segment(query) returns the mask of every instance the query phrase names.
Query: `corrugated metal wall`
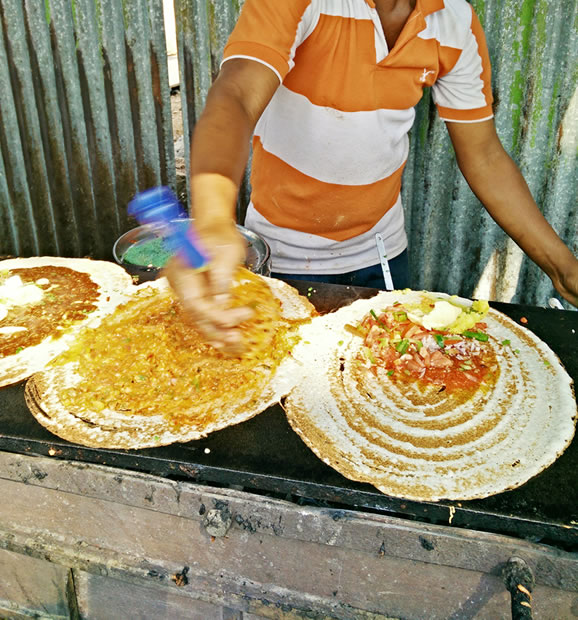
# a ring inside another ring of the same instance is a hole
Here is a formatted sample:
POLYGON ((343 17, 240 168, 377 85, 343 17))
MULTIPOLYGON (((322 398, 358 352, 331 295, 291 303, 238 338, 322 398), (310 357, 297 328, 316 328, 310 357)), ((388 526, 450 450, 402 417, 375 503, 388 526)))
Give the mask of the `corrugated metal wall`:
POLYGON ((162 7, 162 0, 0 0, 0 198, 1 254, 26 255, 47 254, 110 258, 112 245, 120 232, 130 227, 125 214, 127 202, 137 189, 161 183, 175 184, 174 157, 162 7))
MULTIPOLYGON (((176 186, 161 0, 0 0, 0 254, 26 255, 47 254, 109 258, 115 237, 133 224, 125 216, 126 203, 137 189, 160 183, 176 186)), ((520 165, 541 208, 564 240, 577 252, 576 168, 578 140, 578 10, 576 0, 471 0, 485 26, 492 59, 497 126, 504 145, 520 165)), ((494 224, 467 187, 456 166, 447 133, 427 94, 418 109, 403 192, 406 207, 414 287, 542 305, 553 294, 549 281, 494 224)), ((175 0, 186 152, 189 128, 193 126, 218 66, 224 43, 242 4, 241 0, 175 0)))
MULTIPOLYGON (((473 0, 472 4, 484 25, 492 61, 496 127, 504 146, 520 167, 538 204, 549 221, 574 252, 578 254, 578 214, 576 201, 578 132, 578 3, 574 0, 473 0)), ((412 255, 413 286, 499 300, 544 305, 553 292, 550 280, 518 248, 491 219, 469 189, 455 164, 452 148, 443 122, 438 120, 429 98, 419 105, 413 133, 412 150, 404 178, 404 195, 412 255)))

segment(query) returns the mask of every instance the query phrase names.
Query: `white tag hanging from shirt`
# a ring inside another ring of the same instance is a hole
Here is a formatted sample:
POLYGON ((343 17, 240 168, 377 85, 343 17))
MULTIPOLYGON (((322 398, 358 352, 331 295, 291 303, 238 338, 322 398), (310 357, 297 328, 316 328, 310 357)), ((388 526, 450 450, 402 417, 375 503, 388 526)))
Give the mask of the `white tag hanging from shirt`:
POLYGON ((394 290, 394 287, 385 249, 382 236, 379 232, 375 236, 379 256, 384 278, 385 285, 385 289, 389 291, 394 290))

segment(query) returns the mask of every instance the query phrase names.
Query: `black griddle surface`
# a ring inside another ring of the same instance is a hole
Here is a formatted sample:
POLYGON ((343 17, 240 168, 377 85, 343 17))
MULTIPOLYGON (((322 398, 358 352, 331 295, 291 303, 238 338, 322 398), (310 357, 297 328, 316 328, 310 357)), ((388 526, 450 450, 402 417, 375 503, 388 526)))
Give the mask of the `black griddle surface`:
MULTIPOLYGON (((506 534, 533 541, 552 544, 568 550, 578 549, 578 442, 577 438, 554 464, 519 488, 481 500, 457 502, 417 502, 386 496, 370 485, 350 481, 318 459, 290 427, 280 406, 274 406, 245 423, 214 433, 205 439, 188 443, 134 451, 94 449, 71 444, 52 435, 33 418, 24 401, 24 383, 0 389, 0 450, 87 462, 140 471, 165 477, 190 479, 207 484, 240 486, 249 491, 290 499, 299 503, 382 512, 420 521, 506 534)), ((525 325, 552 348, 576 383, 578 372, 577 340, 578 336, 578 312, 498 303, 491 303, 493 307, 519 322, 522 316, 529 320, 525 325)), ((330 311, 361 297, 371 297, 376 290, 296 281, 291 283, 312 301, 321 313, 330 311)))

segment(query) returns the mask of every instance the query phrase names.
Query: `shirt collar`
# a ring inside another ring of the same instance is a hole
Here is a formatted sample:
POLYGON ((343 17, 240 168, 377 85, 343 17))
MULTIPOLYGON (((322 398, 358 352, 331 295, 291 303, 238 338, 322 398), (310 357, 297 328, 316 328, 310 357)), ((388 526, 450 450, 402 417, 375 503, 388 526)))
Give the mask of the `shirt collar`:
POLYGON ((445 5, 444 4, 444 0, 417 0, 416 4, 416 8, 421 7, 422 15, 426 16, 430 14, 443 9, 445 5))

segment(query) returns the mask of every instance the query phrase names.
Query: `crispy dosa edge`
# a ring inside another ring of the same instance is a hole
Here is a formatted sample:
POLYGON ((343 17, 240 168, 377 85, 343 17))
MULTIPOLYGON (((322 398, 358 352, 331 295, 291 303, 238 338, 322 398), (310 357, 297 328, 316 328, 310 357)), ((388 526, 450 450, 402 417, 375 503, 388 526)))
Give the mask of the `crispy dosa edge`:
MULTIPOLYGON (((246 421, 277 402, 290 391, 298 374, 298 366, 290 356, 276 369, 274 374, 262 382, 259 393, 255 390, 248 392, 242 400, 231 402, 228 393, 215 401, 214 406, 224 413, 219 419, 203 428, 188 425, 176 431, 169 428, 163 416, 123 416, 121 412, 110 412, 109 418, 101 413, 77 414, 67 410, 60 402, 57 393, 67 385, 67 374, 73 373, 73 363, 68 363, 63 366, 48 368, 36 374, 26 383, 25 396, 29 408, 40 424, 62 439, 86 446, 114 449, 140 449, 200 439, 215 431, 246 421), (103 420, 101 426, 94 423, 99 419, 103 420)), ((249 279, 258 278, 260 282, 264 282, 281 304, 283 318, 287 320, 306 320, 316 313, 313 305, 294 288, 282 281, 253 274, 244 274, 249 279)), ((168 283, 164 277, 154 282, 141 285, 135 289, 151 286, 161 291, 168 289, 168 283)))
POLYGON ((53 334, 40 343, 14 354, 0 359, 0 388, 23 380, 45 367, 47 363, 67 348, 76 331, 89 323, 99 320, 126 299, 126 294, 131 292, 133 285, 132 277, 119 265, 115 263, 84 258, 43 257, 35 257, 8 259, 0 262, 0 271, 49 266, 63 267, 89 274, 91 278, 99 287, 99 297, 96 303, 96 309, 88 315, 85 320, 77 322, 61 332, 57 337, 53 334))
MULTIPOLYGON (((367 444, 367 455, 362 448, 352 449, 348 437, 327 435, 326 428, 330 422, 331 412, 324 413, 324 407, 331 407, 332 396, 328 394, 320 395, 319 391, 325 387, 321 381, 314 381, 324 364, 336 363, 339 355, 335 343, 339 335, 321 325, 335 325, 336 321, 341 328, 347 322, 354 323, 362 318, 374 303, 376 309, 387 306, 397 300, 408 301, 422 293, 407 291, 405 296, 400 293, 381 293, 371 300, 361 300, 335 313, 317 325, 320 329, 319 339, 333 342, 332 348, 333 360, 323 359, 323 355, 308 359, 303 353, 310 354, 315 346, 320 347, 320 342, 312 340, 312 345, 306 348, 300 343, 293 354, 298 360, 308 364, 313 376, 310 381, 299 382, 282 404, 292 427, 319 458, 349 479, 372 484, 385 494, 420 501, 437 501, 443 499, 465 500, 485 497, 517 487, 550 466, 570 444, 574 435, 576 419, 576 406, 572 381, 555 354, 531 332, 495 310, 490 309, 488 333, 496 329, 498 324, 514 335, 529 349, 537 348, 548 365, 537 364, 536 371, 549 388, 559 390, 564 412, 557 414, 563 417, 556 441, 545 447, 550 449, 546 454, 535 456, 524 468, 516 469, 514 477, 506 484, 498 483, 492 487, 477 488, 452 494, 424 485, 417 479, 412 489, 410 485, 401 492, 399 486, 388 479, 388 474, 377 462, 373 465, 358 460, 360 454, 365 454, 364 461, 371 453, 371 440, 367 444), (552 381, 547 380, 549 376, 555 377, 552 381)), ((394 478, 394 471, 390 470, 389 477, 394 478)), ((309 336, 312 332, 312 326, 307 329, 309 336)))

